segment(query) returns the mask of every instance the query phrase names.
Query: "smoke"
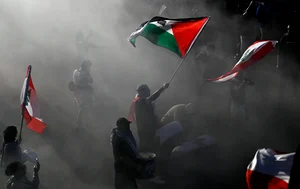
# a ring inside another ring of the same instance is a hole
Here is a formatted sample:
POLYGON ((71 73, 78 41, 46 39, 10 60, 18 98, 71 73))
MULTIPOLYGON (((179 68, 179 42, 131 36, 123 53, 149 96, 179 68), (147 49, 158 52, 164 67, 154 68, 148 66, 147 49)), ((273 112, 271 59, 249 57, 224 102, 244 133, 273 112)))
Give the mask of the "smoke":
MULTIPOLYGON (((129 35, 141 23, 157 14, 164 3, 128 0, 112 0, 106 1, 90 0, 86 1, 78 0, 1 0, 0 5, 0 27, 1 85, 3 89, 1 93, 2 121, 4 125, 11 124, 19 125, 20 115, 19 94, 28 64, 33 65, 32 76, 41 105, 41 113, 47 124, 48 128, 42 136, 38 136, 24 128, 23 138, 24 148, 32 148, 39 154, 41 162, 41 181, 46 188, 92 188, 96 186, 113 185, 113 164, 111 149, 109 142, 110 131, 118 117, 127 116, 128 109, 135 94, 135 90, 138 84, 148 84, 153 92, 169 80, 180 61, 179 57, 165 49, 155 46, 142 37, 137 40, 137 48, 132 47, 126 40, 129 35), (79 136, 74 133, 76 118, 76 107, 74 103, 72 93, 68 90, 67 85, 72 78, 73 71, 81 65, 75 43, 77 31, 82 31, 86 37, 91 30, 94 34, 89 41, 97 47, 89 49, 89 58, 93 63, 91 73, 94 79, 96 98, 93 122, 86 131, 79 136)), ((218 95, 218 99, 212 99, 212 95, 206 92, 207 88, 200 88, 203 82, 202 73, 205 68, 196 57, 208 44, 214 44, 222 66, 216 68, 221 73, 227 72, 235 63, 231 57, 235 52, 237 35, 235 25, 237 17, 229 17, 220 11, 221 4, 207 4, 203 1, 189 4, 184 1, 176 2, 165 2, 166 8, 162 16, 174 18, 181 17, 211 16, 211 19, 166 92, 161 97, 157 102, 157 112, 160 118, 173 104, 196 102, 199 108, 199 119, 195 120, 201 130, 218 138, 221 142, 221 146, 228 156, 220 159, 223 163, 228 157, 232 167, 231 171, 237 170, 241 163, 233 163, 242 156, 233 157, 237 147, 241 153, 253 155, 258 144, 267 133, 270 137, 271 127, 266 132, 266 118, 270 116, 279 98, 277 92, 279 80, 272 57, 265 59, 250 68, 247 77, 254 81, 255 85, 247 89, 247 102, 251 118, 245 128, 231 128, 229 116, 229 98, 228 84, 215 85, 211 90, 218 95)))

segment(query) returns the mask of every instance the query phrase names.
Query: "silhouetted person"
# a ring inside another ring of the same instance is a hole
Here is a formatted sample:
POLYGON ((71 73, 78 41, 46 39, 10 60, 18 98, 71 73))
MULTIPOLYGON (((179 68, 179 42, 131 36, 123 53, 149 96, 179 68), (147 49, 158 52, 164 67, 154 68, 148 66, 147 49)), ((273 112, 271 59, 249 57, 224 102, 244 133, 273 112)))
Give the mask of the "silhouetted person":
POLYGON ((185 132, 185 136, 187 136, 193 132, 194 128, 193 121, 195 117, 193 116, 196 114, 194 104, 190 103, 188 104, 178 104, 170 108, 161 120, 161 122, 162 126, 163 126, 174 121, 178 121, 183 127, 185 132))
POLYGON ((79 109, 78 112, 77 120, 77 124, 78 128, 82 128, 82 127, 86 126, 87 123, 86 123, 90 115, 92 107, 93 98, 94 92, 92 84, 93 84, 93 79, 91 75, 90 74, 90 68, 92 64, 89 60, 84 60, 80 69, 76 69, 73 74, 73 78, 74 88, 73 90, 74 94, 74 98, 79 109))
POLYGON ((26 165, 23 164, 19 162, 15 162, 10 164, 6 167, 5 174, 10 177, 6 184, 6 189, 37 189, 39 188, 39 184, 40 182, 38 173, 40 169, 40 165, 38 161, 37 162, 35 166, 34 165, 33 177, 32 181, 28 180, 28 179, 26 176, 27 169, 26 165))
POLYGON ((154 143, 155 133, 158 128, 159 128, 160 124, 160 123, 155 113, 154 103, 163 91, 168 88, 169 84, 167 83, 166 83, 158 90, 151 95, 149 87, 145 84, 138 86, 137 91, 138 95, 137 96, 138 98, 135 103, 135 115, 137 127, 137 130, 139 138, 140 144, 139 142, 140 151, 145 152, 153 152, 154 150, 154 143))
POLYGON ((136 180, 137 175, 143 168, 139 163, 139 157, 137 149, 137 145, 133 135, 130 129, 130 122, 125 118, 119 118, 116 123, 117 127, 112 130, 111 141, 113 152, 115 163, 114 161, 115 175, 115 189, 137 189, 137 185, 136 180))
POLYGON ((279 44, 278 48, 277 67, 280 68, 282 74, 281 79, 281 84, 280 88, 281 98, 283 98, 286 93, 286 88, 288 88, 292 89, 292 95, 287 97, 296 99, 297 91, 299 80, 299 72, 300 68, 299 63, 300 58, 299 53, 300 48, 299 47, 299 39, 296 28, 294 28, 297 26, 292 24, 287 26, 287 31, 282 37, 279 44))
POLYGON ((12 162, 19 161, 23 160, 22 159, 22 151, 20 146, 21 140, 22 139, 17 139, 18 132, 16 127, 14 126, 9 126, 4 130, 3 135, 4 137, 2 145, 2 149, 1 166, 5 167, 12 162))
POLYGON ((246 96, 246 86, 248 85, 252 85, 253 83, 249 80, 243 77, 241 72, 236 77, 231 80, 230 85, 230 91, 231 99, 230 104, 231 120, 231 124, 238 127, 243 125, 247 119, 247 115, 246 96))
POLYGON ((247 48, 257 40, 262 40, 265 38, 264 33, 264 28, 269 24, 271 16, 271 9, 269 3, 265 2, 257 1, 251 1, 246 9, 243 13, 241 17, 239 18, 237 27, 240 35, 239 52, 240 50, 239 55, 241 56, 247 48))

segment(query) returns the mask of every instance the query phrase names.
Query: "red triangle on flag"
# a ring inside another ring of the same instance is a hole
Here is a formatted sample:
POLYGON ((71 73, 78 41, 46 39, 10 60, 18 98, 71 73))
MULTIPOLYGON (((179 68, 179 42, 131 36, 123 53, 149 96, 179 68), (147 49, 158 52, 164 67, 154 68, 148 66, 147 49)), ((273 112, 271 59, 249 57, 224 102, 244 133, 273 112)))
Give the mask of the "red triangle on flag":
POLYGON ((188 52, 191 48, 201 31, 204 27, 209 19, 209 17, 202 17, 204 18, 194 19, 189 21, 185 21, 174 23, 172 26, 173 34, 175 38, 182 56, 182 58, 186 56, 188 52))

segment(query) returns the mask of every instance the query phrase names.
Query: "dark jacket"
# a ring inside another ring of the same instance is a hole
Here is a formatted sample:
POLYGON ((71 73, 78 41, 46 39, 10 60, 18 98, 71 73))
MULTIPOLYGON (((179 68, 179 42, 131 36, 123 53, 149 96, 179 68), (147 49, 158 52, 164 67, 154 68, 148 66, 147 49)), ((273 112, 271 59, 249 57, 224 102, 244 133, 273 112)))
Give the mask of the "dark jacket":
POLYGON ((149 136, 154 137, 156 131, 159 127, 159 123, 158 119, 155 114, 154 105, 153 107, 153 102, 148 100, 145 98, 140 98, 140 99, 136 101, 135 108, 136 122, 139 138, 140 136, 140 140, 141 140, 145 139, 146 135, 149 136))
POLYGON ((6 189, 38 189, 39 187, 40 180, 39 179, 38 173, 34 173, 32 182, 31 180, 30 182, 26 176, 20 177, 22 178, 17 178, 13 176, 7 181, 6 185, 6 189))
POLYGON ((16 161, 21 162, 22 160, 22 151, 18 141, 14 141, 5 143, 3 142, 2 146, 2 150, 1 165, 5 167, 9 164, 16 161))
POLYGON ((139 161, 137 149, 136 144, 136 142, 130 130, 129 130, 125 133, 126 132, 121 132, 116 128, 115 127, 112 131, 111 140, 111 144, 113 148, 113 153, 115 161, 114 164, 116 174, 117 173, 122 173, 127 175, 131 177, 135 177, 137 173, 137 166, 139 161))

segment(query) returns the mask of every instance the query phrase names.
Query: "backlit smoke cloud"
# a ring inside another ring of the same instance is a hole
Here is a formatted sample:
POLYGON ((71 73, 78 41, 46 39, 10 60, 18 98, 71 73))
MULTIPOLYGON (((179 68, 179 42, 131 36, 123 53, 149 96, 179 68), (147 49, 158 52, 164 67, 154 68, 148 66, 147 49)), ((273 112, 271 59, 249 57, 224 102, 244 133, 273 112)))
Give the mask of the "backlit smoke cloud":
MULTIPOLYGON (((32 75, 41 104, 41 112, 43 117, 48 125, 48 129, 41 137, 25 129, 23 135, 25 148, 32 148, 40 155, 41 163, 41 182, 48 188, 89 188, 93 189, 95 185, 101 186, 113 183, 113 175, 112 156, 109 141, 110 130, 115 124, 115 120, 121 116, 126 116, 137 85, 145 82, 154 91, 169 79, 180 61, 176 55, 169 51, 153 45, 143 38, 137 39, 137 48, 132 47, 126 40, 129 35, 141 23, 157 14, 164 3, 167 7, 162 16, 174 18, 197 16, 213 16, 210 21, 168 89, 157 102, 157 112, 160 118, 165 111, 175 104, 197 101, 202 117, 197 122, 199 126, 218 136, 221 141, 226 141, 227 155, 234 148, 230 139, 237 135, 228 128, 228 115, 229 92, 226 84, 222 85, 217 92, 224 94, 224 100, 217 111, 210 106, 213 101, 208 94, 201 95, 202 74, 205 67, 198 66, 200 60, 195 60, 196 55, 209 44, 215 44, 218 54, 222 58, 228 69, 235 63, 230 57, 233 53, 236 41, 235 25, 236 17, 227 17, 216 8, 217 5, 209 6, 200 1, 196 4, 188 4, 184 1, 176 3, 172 1, 162 3, 137 0, 112 0, 106 1, 87 0, 0 0, 0 65, 1 85, 3 89, 1 93, 1 102, 6 109, 3 114, 3 124, 20 124, 20 111, 19 94, 28 64, 33 66, 32 75), (77 32, 82 31, 86 36, 92 30, 94 34, 90 39, 91 43, 98 47, 89 50, 89 58, 93 63, 91 74, 94 78, 94 84, 96 92, 96 98, 93 123, 83 138, 76 136, 73 132, 76 119, 76 108, 71 93, 66 86, 72 78, 73 70, 79 67, 81 62, 78 57, 75 42, 77 32), (223 122, 213 122, 217 115, 223 118, 223 122)), ((271 93, 267 103, 272 107, 276 98, 276 86, 269 84, 279 75, 266 69, 259 74, 269 77, 267 81, 264 76, 255 78, 261 68, 259 64, 251 69, 251 79, 256 83, 254 88, 248 89, 248 95, 252 116, 259 108, 266 107, 260 95, 265 91, 271 93)), ((255 125, 249 125, 252 135, 265 133, 264 128, 257 126, 263 122, 262 118, 268 116, 269 112, 265 110, 264 116, 255 114, 255 125)), ((267 60, 263 65, 271 64, 272 60, 267 60)), ((250 139, 247 143, 255 142, 256 138, 250 139)), ((223 68, 222 72, 229 71, 223 68)))

